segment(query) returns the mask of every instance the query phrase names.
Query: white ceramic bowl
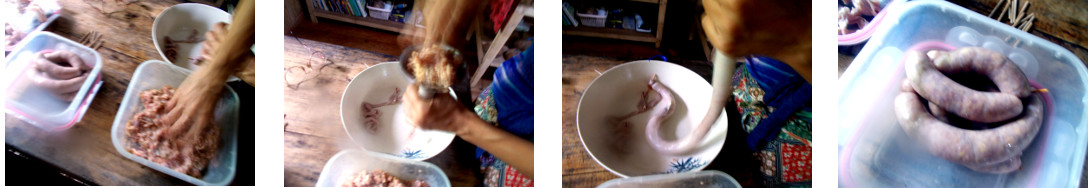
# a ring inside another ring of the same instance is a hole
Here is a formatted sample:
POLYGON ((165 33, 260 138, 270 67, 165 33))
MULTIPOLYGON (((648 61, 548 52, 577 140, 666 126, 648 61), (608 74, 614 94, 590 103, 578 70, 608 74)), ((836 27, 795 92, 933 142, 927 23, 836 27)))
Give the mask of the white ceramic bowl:
POLYGON ((449 180, 445 173, 438 167, 429 163, 404 159, 383 154, 358 150, 344 150, 331 157, 324 167, 314 187, 338 187, 345 181, 353 177, 363 170, 382 170, 386 172, 390 175, 400 179, 410 181, 418 179, 426 182, 433 187, 446 187, 450 186, 449 180))
MULTIPOLYGON (((646 85, 653 75, 657 74, 661 82, 671 89, 678 98, 677 107, 672 117, 663 124, 660 131, 666 141, 686 136, 702 119, 709 107, 712 93, 711 85, 698 75, 687 68, 667 62, 646 60, 627 63, 613 67, 590 83, 580 100, 577 115, 577 124, 580 138, 586 149, 597 162, 614 174, 625 177, 667 173, 675 173, 701 170, 715 158, 724 144, 727 128, 726 123, 720 123, 713 126, 708 134, 691 155, 676 156, 659 153, 649 145, 645 135, 645 123, 649 118, 648 112, 632 117, 629 135, 625 140, 619 140, 614 132, 615 126, 609 123, 607 119, 633 112, 642 92, 646 90, 646 85), (618 142, 626 143, 626 151, 621 152, 613 145, 618 142)), ((727 119, 724 111, 718 119, 727 119)))
POLYGON ((199 38, 203 39, 205 33, 211 30, 216 23, 224 22, 231 23, 231 15, 217 8, 202 4, 194 3, 183 3, 168 8, 162 11, 155 19, 153 23, 152 34, 152 38, 155 46, 163 61, 184 68, 191 70, 196 70, 197 66, 188 59, 199 57, 202 47, 202 42, 196 43, 178 43, 176 62, 171 57, 167 57, 163 49, 165 44, 164 39, 167 36, 175 40, 183 40, 188 38, 195 29, 199 38))
POLYGON ((444 150, 452 141, 455 135, 450 132, 418 129, 408 122, 400 104, 391 105, 378 108, 381 112, 379 127, 376 134, 364 129, 362 107, 363 102, 380 103, 387 101, 393 93, 395 88, 400 88, 403 94, 405 89, 410 83, 398 64, 394 62, 388 62, 373 66, 361 72, 355 76, 345 89, 341 102, 341 118, 345 131, 353 141, 369 151, 384 153, 415 160, 423 160, 428 159, 444 150))

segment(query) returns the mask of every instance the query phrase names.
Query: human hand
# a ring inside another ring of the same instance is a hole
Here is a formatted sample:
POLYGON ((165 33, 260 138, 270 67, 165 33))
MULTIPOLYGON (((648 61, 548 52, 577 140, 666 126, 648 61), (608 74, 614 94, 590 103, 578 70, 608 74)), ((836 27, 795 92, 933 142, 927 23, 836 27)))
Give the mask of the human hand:
POLYGON ((211 30, 205 33, 205 39, 202 44, 202 49, 196 65, 202 65, 204 61, 208 61, 212 59, 215 55, 216 49, 223 40, 227 33, 229 26, 230 25, 226 23, 221 22, 214 25, 211 30))
POLYGON ((736 57, 759 54, 771 57, 789 64, 800 72, 812 68, 797 69, 800 64, 809 65, 811 61, 811 2, 794 0, 780 1, 740 0, 704 0, 703 5, 705 12, 702 21, 703 28, 712 45, 726 55, 736 57))
POLYGON ((406 92, 403 96, 403 109, 407 116, 410 123, 418 127, 425 129, 433 129, 447 131, 460 135, 466 131, 462 121, 464 118, 475 117, 475 114, 459 103, 449 95, 445 94, 437 94, 429 99, 420 98, 418 94, 419 83, 415 82, 406 87, 406 92))
POLYGON ((170 126, 163 136, 179 145, 184 145, 197 146, 201 144, 204 137, 208 135, 210 129, 216 128, 214 118, 214 111, 225 83, 223 79, 218 79, 208 76, 201 76, 200 71, 217 71, 208 69, 201 69, 196 73, 189 76, 176 90, 173 97, 167 103, 165 107, 167 113, 159 119, 159 123, 170 126))

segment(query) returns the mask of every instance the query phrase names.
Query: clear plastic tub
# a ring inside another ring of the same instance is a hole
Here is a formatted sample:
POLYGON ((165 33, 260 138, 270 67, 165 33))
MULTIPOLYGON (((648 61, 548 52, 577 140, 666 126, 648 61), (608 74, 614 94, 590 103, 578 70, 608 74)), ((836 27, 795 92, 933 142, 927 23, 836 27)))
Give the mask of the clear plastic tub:
MULTIPOLYGON (((0 3, 0 7, 4 7, 4 9, 0 10, 0 20, 3 20, 6 24, 11 24, 21 32, 25 32, 28 36, 33 33, 42 31, 62 14, 62 6, 55 0, 34 0, 33 3, 36 3, 47 15, 46 20, 42 21, 37 20, 36 18, 38 14, 28 11, 23 14, 18 13, 17 8, 18 4, 14 2, 6 2, 0 3)), ((5 52, 13 51, 14 48, 18 48, 18 44, 9 46, 5 45, 5 52)), ((22 39, 27 39, 30 37, 25 37, 22 39)))
POLYGON ((142 110, 142 106, 139 96, 140 92, 152 89, 161 89, 165 84, 177 88, 191 72, 187 70, 158 60, 151 60, 142 63, 135 72, 120 106, 111 131, 112 142, 116 150, 125 157, 151 168, 185 181, 197 185, 226 185, 233 180, 236 171, 237 149, 237 133, 239 117, 239 100, 237 94, 228 87, 224 87, 224 91, 216 106, 215 115, 216 124, 220 129, 220 146, 214 158, 205 171, 201 180, 129 153, 125 148, 127 144, 126 140, 125 127, 133 115, 142 110))
POLYGON ((629 187, 633 188, 654 187, 705 187, 728 188, 740 188, 741 186, 734 178, 727 174, 716 170, 703 171, 686 173, 654 175, 616 179, 608 181, 598 186, 598 188, 625 188, 629 187))
POLYGON ((881 24, 885 16, 888 9, 899 3, 901 3, 905 0, 879 0, 881 6, 882 6, 881 10, 875 15, 873 19, 869 20, 869 24, 862 28, 860 28, 853 33, 838 35, 838 44, 841 46, 846 46, 853 45, 862 44, 870 38, 875 30, 875 28, 881 24))
POLYGON ((394 177, 409 181, 417 180, 423 180, 433 187, 450 187, 449 179, 443 171, 435 165, 425 162, 406 159, 380 153, 358 150, 344 150, 331 157, 324 167, 319 177, 315 187, 337 187, 363 170, 382 170, 394 177))
POLYGON ((55 131, 64 130, 79 122, 92 101, 102 82, 99 77, 102 68, 100 55, 94 50, 68 39, 49 32, 34 32, 19 44, 17 49, 11 53, 7 60, 4 77, 5 84, 7 88, 5 109, 7 113, 45 130, 55 131), (51 92, 34 85, 25 74, 32 74, 29 70, 33 68, 31 60, 35 57, 36 53, 44 50, 58 50, 69 51, 81 57, 85 64, 93 67, 77 94, 71 101, 59 98, 51 92))
POLYGON ((839 101, 839 185, 849 187, 1069 187, 1079 185, 1088 141, 1088 113, 1084 110, 1088 100, 1085 90, 1088 85, 1088 72, 1078 57, 1062 47, 974 12, 950 3, 941 1, 911 1, 890 8, 883 24, 877 27, 873 36, 841 78, 839 101), (1042 126, 1034 141, 1022 153, 1023 164, 1020 170, 1004 174, 979 173, 924 152, 909 140, 898 126, 893 108, 893 100, 905 75, 901 61, 905 51, 915 45, 930 42, 944 43, 953 47, 978 46, 1000 50, 1020 66, 1034 82, 1049 90, 1049 95, 1053 101, 1049 106, 1042 126), (1031 57, 1015 57, 1019 55, 1030 55, 1031 57), (1034 76, 1030 73, 1033 68, 1036 72, 1034 76), (962 29, 969 28, 972 32, 962 29))

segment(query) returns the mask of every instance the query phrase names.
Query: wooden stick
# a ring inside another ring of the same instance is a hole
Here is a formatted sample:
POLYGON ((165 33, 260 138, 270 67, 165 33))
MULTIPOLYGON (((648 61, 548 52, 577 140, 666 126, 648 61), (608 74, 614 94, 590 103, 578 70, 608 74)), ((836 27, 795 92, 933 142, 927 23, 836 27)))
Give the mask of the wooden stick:
POLYGON ((999 0, 994 6, 994 8, 988 16, 989 17, 993 18, 995 14, 995 13, 999 12, 996 10, 1000 9, 997 7, 1001 7, 1001 5, 1006 1, 1004 0, 999 0))
POLYGON ((1008 18, 1011 22, 1016 16, 1017 12, 1016 13, 1016 8, 1018 4, 1018 0, 1012 0, 1012 1, 1010 5, 1005 8, 1009 9, 1010 14, 1008 14, 1008 18))
MULTIPOLYGON (((1007 12, 1008 8, 1007 8, 1009 3, 1007 3, 1003 6, 1001 6, 1001 13, 994 19, 1000 22, 1003 17, 1004 17, 1006 12, 1007 12)), ((996 6, 995 8, 997 8, 996 6)))
POLYGON ((1025 14, 1022 13, 1027 10, 1026 9, 1030 3, 1031 2, 1024 2, 1022 7, 1019 9, 1017 18, 1013 21, 1015 21, 1014 24, 1018 24, 1022 22, 1025 15, 1025 14))

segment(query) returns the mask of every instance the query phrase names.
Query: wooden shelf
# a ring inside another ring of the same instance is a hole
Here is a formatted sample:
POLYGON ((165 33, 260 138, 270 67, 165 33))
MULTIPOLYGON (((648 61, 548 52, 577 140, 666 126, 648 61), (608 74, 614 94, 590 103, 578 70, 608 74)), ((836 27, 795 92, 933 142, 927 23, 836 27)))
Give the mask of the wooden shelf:
MULTIPOLYGON (((643 42, 649 42, 654 43, 655 48, 660 47, 664 24, 666 7, 667 7, 667 0, 630 0, 628 1, 656 4, 658 7, 658 11, 656 27, 652 32, 648 33, 638 32, 633 30, 629 30, 609 28, 580 27, 564 26, 563 31, 563 35, 579 36, 603 38, 625 40, 643 42)), ((643 23, 646 24, 653 24, 651 23, 643 23)))
POLYGON ((317 17, 331 19, 378 29, 393 32, 399 32, 406 24, 388 20, 384 20, 367 17, 356 16, 327 11, 321 9, 313 6, 313 0, 306 0, 306 8, 309 10, 311 22, 318 22, 317 17))
POLYGON ((343 14, 324 11, 316 10, 311 13, 318 17, 325 18, 356 24, 388 31, 393 32, 399 32, 406 24, 388 20, 382 20, 369 17, 363 17, 347 15, 343 14))
POLYGON ((650 42, 657 43, 659 39, 652 33, 645 33, 632 30, 597 27, 579 27, 565 26, 563 29, 563 35, 580 36, 602 38, 625 40, 643 42, 650 42))

